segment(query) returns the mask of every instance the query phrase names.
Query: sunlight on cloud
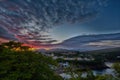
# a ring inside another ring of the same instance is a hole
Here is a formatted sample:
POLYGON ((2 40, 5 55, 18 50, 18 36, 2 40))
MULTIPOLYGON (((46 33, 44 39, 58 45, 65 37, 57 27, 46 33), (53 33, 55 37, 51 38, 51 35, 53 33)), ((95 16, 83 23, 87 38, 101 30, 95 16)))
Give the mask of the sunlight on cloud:
POLYGON ((102 46, 105 47, 120 47, 120 40, 102 40, 104 41, 95 42, 91 42, 85 45, 93 46, 102 47, 102 46))
POLYGON ((19 39, 20 40, 18 41, 32 43, 27 41, 32 40, 37 40, 37 42, 40 41, 40 46, 42 42, 44 44, 49 44, 56 43, 56 41, 53 37, 53 39, 49 39, 47 38, 51 38, 51 36, 46 37, 42 38, 41 36, 45 35, 46 31, 48 34, 46 35, 49 35, 49 29, 50 29, 57 25, 61 25, 65 23, 70 23, 75 24, 73 23, 80 22, 78 23, 84 22, 90 20, 95 17, 100 12, 101 8, 103 8, 106 3, 107 5, 107 0, 0 0, 0 24, 1 22, 0 27, 6 28, 10 32, 15 35, 15 37, 19 39), (48 40, 43 41, 40 39, 46 39, 44 38, 48 39, 48 40))

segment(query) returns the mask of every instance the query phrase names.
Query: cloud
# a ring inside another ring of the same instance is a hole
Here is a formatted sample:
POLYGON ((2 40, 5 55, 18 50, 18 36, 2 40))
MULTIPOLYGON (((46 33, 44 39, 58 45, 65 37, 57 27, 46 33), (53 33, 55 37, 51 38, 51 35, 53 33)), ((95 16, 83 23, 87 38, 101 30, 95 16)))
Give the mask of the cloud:
POLYGON ((92 42, 91 42, 85 45, 100 47, 120 47, 120 40, 102 40, 104 41, 92 42))
POLYGON ((102 7, 106 4, 107 0, 1 0, 0 5, 0 26, 4 28, 13 34, 14 34, 14 36, 22 42, 28 42, 30 37, 30 40, 35 40, 38 42, 39 40, 39 44, 43 43, 44 44, 53 43, 57 41, 55 40, 50 38, 50 36, 44 37, 45 38, 41 37, 41 36, 50 34, 49 33, 49 29, 50 29, 55 26, 58 25, 64 24, 65 22, 70 23, 83 22, 95 17, 99 12, 102 7), (49 41, 44 41, 43 39, 47 40, 49 41))
POLYGON ((120 47, 120 33, 116 33, 112 34, 106 34, 92 35, 84 35, 71 38, 64 41, 59 45, 61 46, 68 49, 72 49, 84 51, 87 50, 93 50, 102 49, 109 48, 120 47))
POLYGON ((4 38, 0 38, 0 44, 5 42, 9 42, 10 41, 4 38))
POLYGON ((14 37, 15 36, 9 33, 9 32, 4 29, 0 27, 0 38, 3 39, 14 40, 18 40, 14 37))

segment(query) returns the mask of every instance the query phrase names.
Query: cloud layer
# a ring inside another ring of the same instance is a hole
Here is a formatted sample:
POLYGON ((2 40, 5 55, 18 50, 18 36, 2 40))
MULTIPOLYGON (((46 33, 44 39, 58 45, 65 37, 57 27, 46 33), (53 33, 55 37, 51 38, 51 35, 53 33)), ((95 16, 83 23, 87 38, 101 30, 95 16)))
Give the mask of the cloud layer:
MULTIPOLYGON (((51 38, 50 39, 49 31, 52 27, 66 23, 66 22, 69 23, 83 22, 88 20, 94 17, 98 14, 100 10, 107 2, 107 0, 0 0, 0 26, 10 33, 21 42, 27 43, 35 45, 47 45, 52 44, 57 41, 51 38)), ((9 37, 11 37, 10 35, 9 37)))
POLYGON ((93 50, 102 49, 109 48, 120 47, 120 33, 117 33, 113 34, 106 34, 92 35, 79 36, 71 38, 67 40, 63 41, 64 42, 59 45, 65 48, 71 49, 84 51, 87 50, 93 50))
POLYGON ((91 46, 102 47, 120 47, 120 40, 102 40, 104 41, 92 42, 88 43, 87 45, 91 46))

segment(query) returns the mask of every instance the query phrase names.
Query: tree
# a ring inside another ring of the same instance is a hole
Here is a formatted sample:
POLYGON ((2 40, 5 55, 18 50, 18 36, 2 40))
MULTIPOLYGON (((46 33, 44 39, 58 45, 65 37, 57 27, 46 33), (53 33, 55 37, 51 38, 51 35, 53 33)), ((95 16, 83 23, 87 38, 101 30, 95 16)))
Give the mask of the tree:
POLYGON ((120 63, 114 63, 113 68, 114 69, 117 76, 118 77, 120 78, 120 63))
MULTIPOLYGON (((10 46, 14 44, 14 46, 17 46, 13 43, 7 43, 3 45, 5 46, 2 45, 4 44, 0 45, 3 47, 8 46, 7 48, 2 48, 0 47, 0 49, 3 49, 3 51, 0 55, 0 80, 62 80, 62 78, 55 73, 51 68, 51 66, 57 66, 56 61, 53 60, 49 57, 47 57, 41 54, 36 54, 35 52, 31 51, 27 50, 29 51, 20 51, 10 50, 15 47, 12 46, 11 48, 10 46)), ((16 45, 19 46, 21 45, 16 45)))
POLYGON ((98 80, 120 80, 116 78, 111 75, 101 75, 100 77, 100 75, 95 79, 98 80))

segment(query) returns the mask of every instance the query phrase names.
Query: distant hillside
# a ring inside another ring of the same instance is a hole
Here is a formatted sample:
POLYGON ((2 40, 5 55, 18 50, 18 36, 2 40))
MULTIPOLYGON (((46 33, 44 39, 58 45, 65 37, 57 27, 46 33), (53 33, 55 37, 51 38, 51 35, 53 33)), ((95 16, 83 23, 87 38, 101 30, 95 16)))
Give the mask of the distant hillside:
POLYGON ((118 48, 114 48, 104 49, 99 50, 87 51, 84 53, 100 53, 113 52, 120 52, 120 47, 116 47, 118 48))

